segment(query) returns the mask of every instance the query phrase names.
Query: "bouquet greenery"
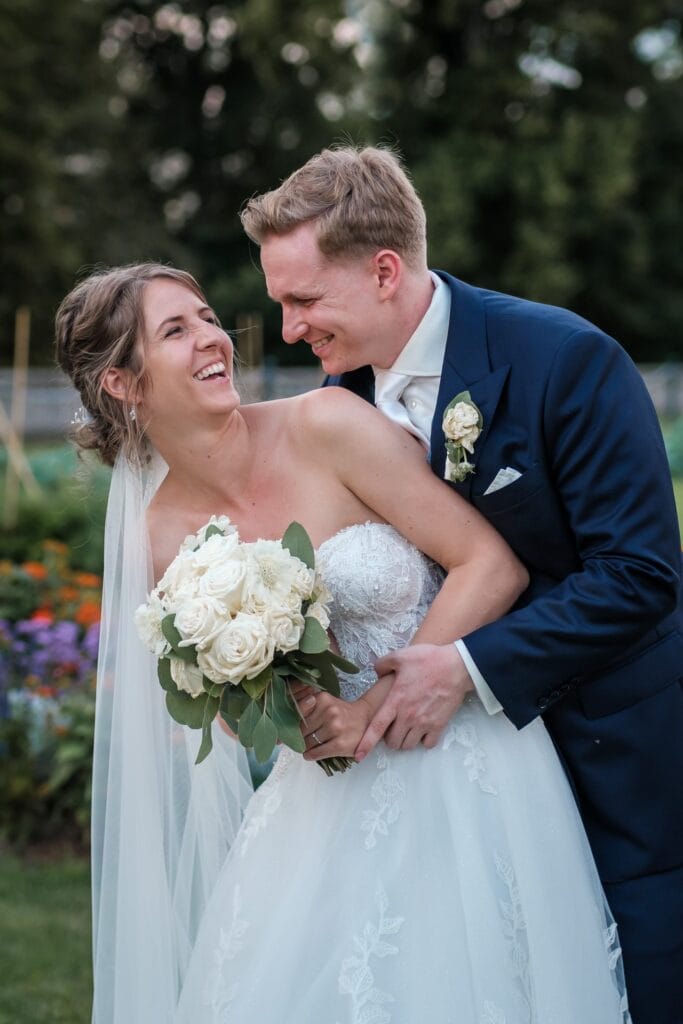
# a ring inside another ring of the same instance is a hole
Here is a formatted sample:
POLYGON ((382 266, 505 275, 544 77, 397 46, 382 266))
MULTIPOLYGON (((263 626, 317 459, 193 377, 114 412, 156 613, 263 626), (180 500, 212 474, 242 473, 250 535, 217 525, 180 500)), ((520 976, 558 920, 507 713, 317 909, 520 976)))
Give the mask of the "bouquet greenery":
MULTIPOLYGON (((227 517, 214 517, 194 535, 189 535, 148 599, 135 613, 140 638, 158 659, 158 678, 165 692, 168 711, 178 723, 202 730, 202 740, 195 763, 201 762, 212 749, 211 724, 219 713, 246 748, 252 748, 259 763, 269 759, 278 740, 299 753, 305 750, 300 714, 289 687, 291 678, 339 697, 337 670, 353 674, 359 669, 330 649, 328 634, 327 591, 315 568, 314 550, 304 527, 292 522, 280 541, 241 542, 236 528, 227 517)), ((353 758, 333 757, 318 762, 329 775, 353 765, 353 758)))

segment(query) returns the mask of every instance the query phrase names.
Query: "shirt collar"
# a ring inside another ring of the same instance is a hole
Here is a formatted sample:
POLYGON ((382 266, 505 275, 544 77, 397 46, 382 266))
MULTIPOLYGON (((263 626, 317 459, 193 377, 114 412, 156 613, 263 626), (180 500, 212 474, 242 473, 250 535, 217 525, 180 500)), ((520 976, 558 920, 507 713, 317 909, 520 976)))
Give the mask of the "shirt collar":
MULTIPOLYGON (((434 273, 430 272, 434 288, 430 304, 423 318, 391 367, 390 372, 413 377, 439 376, 442 370, 447 338, 450 316, 451 297, 448 285, 434 273)), ((377 375, 378 369, 373 366, 373 372, 377 375)))

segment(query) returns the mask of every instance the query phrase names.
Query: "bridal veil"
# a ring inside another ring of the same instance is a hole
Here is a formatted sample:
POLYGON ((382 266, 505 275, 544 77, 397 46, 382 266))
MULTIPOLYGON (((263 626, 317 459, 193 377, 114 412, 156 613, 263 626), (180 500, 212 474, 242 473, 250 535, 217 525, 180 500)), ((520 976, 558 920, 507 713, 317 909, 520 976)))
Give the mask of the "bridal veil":
POLYGON ((245 751, 214 723, 213 752, 200 766, 194 763, 201 735, 175 723, 166 711, 163 692, 156 679, 156 661, 138 639, 133 614, 151 587, 151 561, 145 523, 145 509, 168 468, 156 453, 138 467, 119 455, 113 472, 106 518, 102 629, 98 670, 93 779, 92 830, 94 981, 93 1024, 146 1024, 171 1020, 196 931, 252 790, 245 751))

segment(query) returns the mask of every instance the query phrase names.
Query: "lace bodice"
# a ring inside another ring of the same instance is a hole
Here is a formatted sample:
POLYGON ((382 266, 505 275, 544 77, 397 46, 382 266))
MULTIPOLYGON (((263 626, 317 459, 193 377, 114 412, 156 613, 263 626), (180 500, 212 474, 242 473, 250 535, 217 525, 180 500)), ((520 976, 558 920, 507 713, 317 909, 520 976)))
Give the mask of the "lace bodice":
POLYGON ((317 565, 332 595, 330 607, 331 628, 343 656, 354 662, 362 671, 356 675, 341 675, 341 693, 346 700, 354 700, 369 688, 377 679, 373 666, 376 659, 408 644, 439 589, 443 578, 443 571, 388 525, 368 522, 347 527, 321 544, 317 553, 317 565))

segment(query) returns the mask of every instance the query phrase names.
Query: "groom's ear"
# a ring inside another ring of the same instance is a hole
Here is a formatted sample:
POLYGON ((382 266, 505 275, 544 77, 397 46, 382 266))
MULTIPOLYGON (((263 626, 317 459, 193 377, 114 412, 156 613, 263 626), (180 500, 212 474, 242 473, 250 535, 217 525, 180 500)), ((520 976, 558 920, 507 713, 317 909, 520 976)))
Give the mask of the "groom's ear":
POLYGON ((394 250, 384 249, 377 252, 373 258, 373 273, 376 277, 379 288, 379 295, 380 301, 385 301, 393 297, 400 283, 403 272, 403 262, 400 256, 394 250))

